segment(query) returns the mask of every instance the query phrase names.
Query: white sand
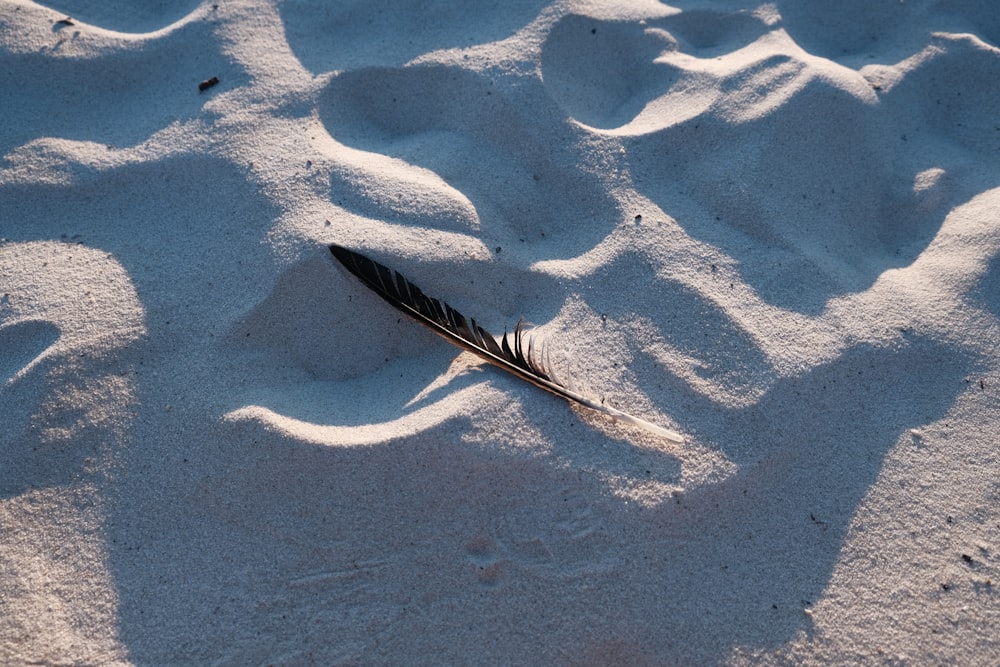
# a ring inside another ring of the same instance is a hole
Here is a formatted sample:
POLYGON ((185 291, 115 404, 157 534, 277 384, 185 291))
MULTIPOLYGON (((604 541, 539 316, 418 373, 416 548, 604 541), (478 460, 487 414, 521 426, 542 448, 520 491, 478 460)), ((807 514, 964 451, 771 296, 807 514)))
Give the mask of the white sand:
POLYGON ((992 1, 722 2, 351 2, 170 0, 157 3, 0 0, 0 664, 178 665, 445 664, 998 664, 1000 648, 1000 15, 992 1), (563 378, 688 438, 678 446, 574 407, 481 363, 405 320, 333 263, 325 245, 334 242, 366 252, 498 333, 523 316, 541 327, 563 378))

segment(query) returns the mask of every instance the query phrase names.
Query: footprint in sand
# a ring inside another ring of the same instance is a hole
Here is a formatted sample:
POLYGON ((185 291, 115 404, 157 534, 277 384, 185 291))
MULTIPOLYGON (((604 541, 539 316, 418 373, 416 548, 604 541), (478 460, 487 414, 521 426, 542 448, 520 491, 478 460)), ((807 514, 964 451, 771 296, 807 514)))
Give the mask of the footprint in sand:
MULTIPOLYGON (((444 64, 431 64, 397 68, 368 68, 346 72, 333 78, 320 98, 320 116, 331 135, 338 141, 367 152, 386 155, 430 171, 472 204, 474 214, 463 202, 454 206, 489 247, 524 265, 533 260, 577 254, 595 246, 618 222, 617 216, 608 216, 617 206, 601 183, 603 165, 593 164, 595 153, 587 146, 588 132, 563 122, 564 118, 536 80, 527 80, 521 89, 494 86, 488 73, 478 73, 444 64)), ((401 201, 398 208, 358 190, 344 192, 342 180, 334 180, 331 199, 360 214, 397 219, 409 212, 407 224, 449 228, 455 224, 422 215, 418 203, 401 201)), ((369 177, 392 191, 406 192, 413 189, 405 179, 398 187, 386 181, 385 171, 369 177)), ((446 219, 457 214, 444 212, 446 219)))
POLYGON ((695 11, 679 13, 662 19, 628 22, 601 20, 579 15, 569 15, 559 20, 551 29, 543 45, 541 56, 542 77, 548 94, 574 119, 590 127, 608 130, 624 126, 640 115, 650 102, 664 95, 674 87, 685 88, 688 74, 683 64, 674 64, 665 55, 692 52, 701 58, 712 58, 745 45, 765 34, 770 28, 754 14, 695 11))
POLYGON ((464 547, 470 566, 477 581, 485 585, 494 585, 500 582, 505 576, 505 562, 499 555, 499 546, 489 535, 479 534, 469 539, 464 547))
POLYGON ((6 633, 14 622, 19 631, 18 655, 80 655, 81 636, 76 618, 85 616, 90 624, 109 629, 92 643, 112 653, 116 649, 117 597, 108 595, 117 585, 107 565, 108 550, 104 540, 104 486, 120 458, 137 398, 127 351, 144 333, 143 309, 125 270, 105 252, 68 243, 42 241, 0 244, 0 473, 0 510, 5 538, 0 543, 4 593, 0 603, 6 633))
POLYGON ((68 243, 36 242, 0 245, 0 280, 4 286, 0 308, 0 390, 5 406, 4 427, 0 433, 0 453, 4 483, 0 495, 16 494, 26 489, 66 484, 86 469, 100 469, 101 459, 111 454, 106 448, 124 428, 133 387, 126 376, 112 371, 122 350, 144 333, 143 311, 125 271, 102 252, 68 243), (88 378, 79 370, 83 365, 107 369, 88 378))
MULTIPOLYGON (((218 50, 208 57, 187 47, 190 42, 215 44, 210 6, 195 2, 147 3, 148 15, 130 3, 125 11, 118 12, 112 3, 64 2, 50 5, 60 13, 50 14, 53 22, 70 14, 74 23, 44 36, 48 43, 37 51, 4 54, 4 68, 0 76, 0 99, 18 99, 18 104, 5 105, 5 121, 0 127, 0 146, 9 149, 44 137, 88 141, 120 149, 138 144, 169 125, 199 118, 205 105, 219 92, 246 84, 250 78, 238 64, 218 50), (198 83, 215 75, 223 81, 210 93, 199 93, 198 83)), ((37 20, 24 29, 37 29, 37 20)))

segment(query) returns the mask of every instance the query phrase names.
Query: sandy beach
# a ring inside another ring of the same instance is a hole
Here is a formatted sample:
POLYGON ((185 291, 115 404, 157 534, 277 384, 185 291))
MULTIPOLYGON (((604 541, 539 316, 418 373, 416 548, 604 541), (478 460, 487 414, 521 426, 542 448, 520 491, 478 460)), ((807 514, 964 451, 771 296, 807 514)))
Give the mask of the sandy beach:
POLYGON ((998 665, 1000 656, 1000 11, 988 0, 607 1, 167 0, 156 3, 0 0, 0 665, 998 665), (555 397, 454 347, 389 306, 331 257, 331 243, 364 253, 499 335, 523 319, 545 346, 546 366, 568 387, 683 436, 677 443, 555 397))

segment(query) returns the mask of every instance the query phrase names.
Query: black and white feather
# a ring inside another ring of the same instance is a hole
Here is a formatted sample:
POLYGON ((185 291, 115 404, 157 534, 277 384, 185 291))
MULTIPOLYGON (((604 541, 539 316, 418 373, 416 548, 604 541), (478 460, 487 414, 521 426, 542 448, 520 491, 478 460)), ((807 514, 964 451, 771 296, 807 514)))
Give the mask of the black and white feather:
POLYGON ((487 331, 442 301, 426 296, 420 289, 397 272, 359 253, 337 245, 331 245, 330 249, 334 257, 349 271, 390 304, 454 344, 477 355, 488 362, 539 387, 570 401, 580 404, 678 443, 684 442, 682 436, 673 431, 656 425, 585 396, 563 386, 537 357, 533 338, 519 321, 512 335, 506 333, 498 340, 487 331))

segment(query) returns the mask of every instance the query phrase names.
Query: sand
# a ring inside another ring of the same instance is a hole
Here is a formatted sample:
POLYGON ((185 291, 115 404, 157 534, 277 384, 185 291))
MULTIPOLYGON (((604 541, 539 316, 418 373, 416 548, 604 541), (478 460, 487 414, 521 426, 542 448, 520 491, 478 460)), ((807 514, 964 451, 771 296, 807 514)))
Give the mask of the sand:
POLYGON ((154 3, 0 0, 0 663, 67 665, 359 665, 998 664, 1000 656, 1000 120, 1000 15, 991 1, 567 1, 510 3, 264 0, 154 3), (571 405, 484 364, 404 319, 333 262, 331 242, 369 254, 498 334, 523 318, 536 326, 562 379, 579 389, 685 436, 679 445, 571 405))

